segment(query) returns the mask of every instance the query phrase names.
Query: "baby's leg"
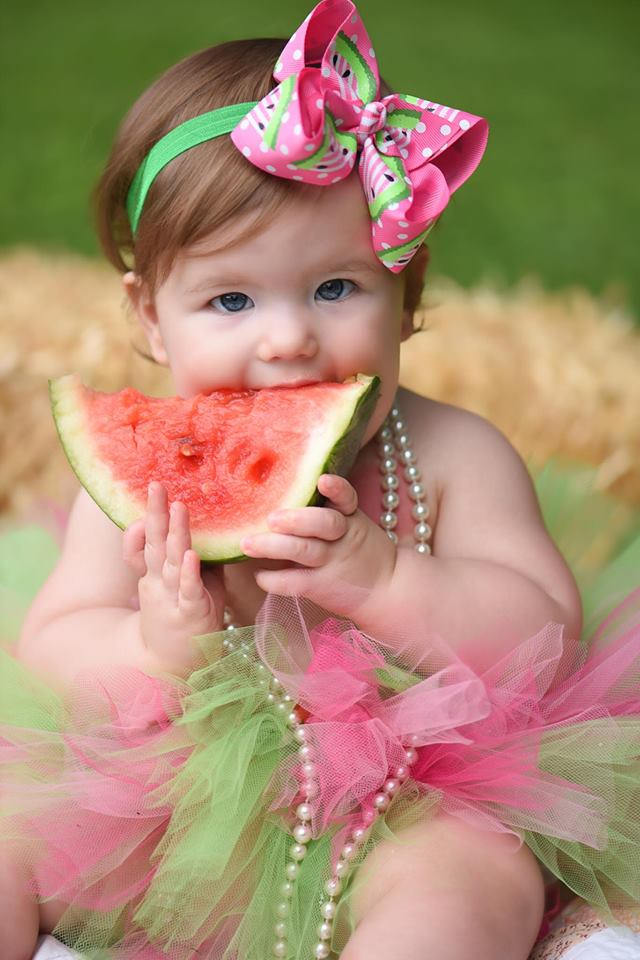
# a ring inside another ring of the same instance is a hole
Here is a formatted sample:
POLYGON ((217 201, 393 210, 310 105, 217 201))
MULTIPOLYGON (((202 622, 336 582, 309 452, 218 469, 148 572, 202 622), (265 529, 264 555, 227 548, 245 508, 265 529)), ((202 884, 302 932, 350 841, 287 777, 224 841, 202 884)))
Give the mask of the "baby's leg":
POLYGON ((28 888, 28 877, 24 867, 5 850, 0 855, 0 956, 5 960, 31 960, 34 952, 39 930, 39 916, 38 907, 28 888))
POLYGON ((52 900, 42 904, 38 904, 33 894, 33 884, 28 870, 16 851, 11 852, 8 848, 0 851, 0 960, 31 960, 34 954, 39 933, 50 933, 55 927, 66 908, 62 901, 52 900))
POLYGON ((475 829, 454 818, 441 816, 404 832, 402 844, 386 842, 379 845, 362 865, 358 886, 353 897, 353 913, 356 929, 341 955, 341 960, 514 960, 526 960, 535 940, 543 914, 544 894, 542 876, 536 860, 525 845, 516 851, 514 837, 475 829))

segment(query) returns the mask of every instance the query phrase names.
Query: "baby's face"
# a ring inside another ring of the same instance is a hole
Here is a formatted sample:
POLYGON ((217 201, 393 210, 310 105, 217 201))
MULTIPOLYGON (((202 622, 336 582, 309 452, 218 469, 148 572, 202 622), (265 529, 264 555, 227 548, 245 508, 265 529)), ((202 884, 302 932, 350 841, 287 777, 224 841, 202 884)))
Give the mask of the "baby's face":
MULTIPOLYGON (((378 374, 382 381, 382 395, 365 440, 371 437, 386 415, 397 387, 400 343, 409 318, 403 315, 404 279, 388 270, 377 259, 371 246, 371 223, 359 178, 354 175, 339 184, 305 195, 286 208, 267 228, 232 247, 210 253, 205 243, 180 255, 155 297, 155 323, 146 325, 155 359, 170 365, 177 393, 185 397, 222 388, 259 388, 319 381, 341 381, 358 373, 378 374)), ((221 244, 218 235, 208 246, 221 244)))

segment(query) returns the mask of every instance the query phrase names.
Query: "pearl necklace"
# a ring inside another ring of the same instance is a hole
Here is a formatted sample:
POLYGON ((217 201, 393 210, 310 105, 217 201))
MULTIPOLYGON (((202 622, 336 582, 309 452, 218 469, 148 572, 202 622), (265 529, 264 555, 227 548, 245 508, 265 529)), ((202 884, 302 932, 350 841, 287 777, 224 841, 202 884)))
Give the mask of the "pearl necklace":
MULTIPOLYGON (((237 629, 231 622, 230 612, 225 611, 226 637, 222 644, 227 652, 239 650, 243 659, 253 661, 258 683, 265 691, 265 700, 283 716, 298 747, 301 801, 295 808, 296 819, 283 881, 280 887, 280 899, 275 907, 273 957, 286 959, 290 954, 287 920, 290 914, 290 901, 309 842, 313 839, 310 825, 313 811, 313 801, 319 792, 312 747, 307 741, 308 732, 291 697, 280 682, 261 661, 255 661, 251 653, 252 644, 245 640, 237 644, 237 629)), ((383 512, 380 517, 380 524, 394 544, 398 543, 396 531, 399 500, 398 458, 403 468, 409 496, 413 502, 415 552, 427 555, 432 552, 428 542, 432 532, 428 522, 429 508, 425 500, 425 491, 406 428, 398 409, 394 405, 377 435, 380 464, 383 512)), ((404 762, 391 771, 381 787, 361 807, 359 820, 344 845, 330 877, 324 885, 325 898, 320 907, 321 919, 317 927, 318 938, 313 954, 314 960, 325 960, 331 956, 330 941, 339 898, 357 856, 368 839, 372 825, 378 817, 386 812, 399 788, 410 777, 410 769, 417 758, 414 737, 410 737, 404 747, 404 762)))
POLYGON ((392 541, 397 544, 398 538, 394 528, 397 524, 396 510, 399 504, 397 471, 398 467, 397 456, 403 468, 409 496, 414 502, 412 517, 416 522, 414 528, 415 550, 421 554, 431 554, 431 549, 428 542, 432 532, 427 520, 430 510, 425 500, 425 490, 421 480, 422 475, 417 463, 404 422, 397 407, 394 405, 377 436, 379 447, 383 512, 380 517, 380 524, 392 541))

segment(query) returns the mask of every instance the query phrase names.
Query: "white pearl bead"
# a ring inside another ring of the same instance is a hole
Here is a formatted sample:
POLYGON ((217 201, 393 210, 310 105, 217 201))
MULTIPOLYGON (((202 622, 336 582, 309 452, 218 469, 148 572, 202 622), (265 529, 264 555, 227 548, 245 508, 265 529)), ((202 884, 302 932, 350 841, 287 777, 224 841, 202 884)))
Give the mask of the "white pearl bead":
POLYGON ((340 854, 341 858, 347 861, 353 859, 357 852, 357 848, 355 844, 351 842, 346 842, 343 847, 340 854))
POLYGON ((307 736, 307 731, 303 724, 295 731, 294 735, 297 740, 302 743, 306 742, 307 736))
POLYGON ((276 699, 275 695, 271 692, 267 694, 266 699, 269 704, 271 704, 275 703, 276 699))
POLYGON ((404 750, 406 760, 409 765, 412 765, 417 759, 417 751, 413 747, 409 747, 404 750))
POLYGON ((431 536, 432 530, 428 523, 421 521, 414 526, 414 536, 419 539, 426 540, 431 536))
POLYGON ((276 907, 276 914, 280 919, 285 919, 289 916, 290 912, 290 904, 286 901, 283 900, 278 903, 276 907))
POLYGON ((381 444, 379 448, 380 455, 384 458, 387 457, 392 457, 395 453, 395 447, 393 443, 389 441, 386 441, 381 444))
POLYGON ((325 901, 321 907, 321 913, 324 918, 328 920, 332 920, 335 916, 336 910, 336 906, 335 902, 331 901, 325 901))
POLYGON ((406 467, 404 471, 405 479, 409 482, 419 481, 422 475, 421 471, 417 466, 412 464, 406 467))
POLYGON ((411 449, 407 448, 400 452, 400 458, 402 462, 405 466, 408 465, 416 463, 416 457, 411 449))
POLYGON ((313 781, 306 781, 302 784, 301 791, 306 799, 314 799, 317 795, 319 791, 319 786, 313 781))
POLYGON ((410 746, 420 746, 420 737, 416 734, 412 734, 407 738, 410 746))
POLYGON ((384 426, 379 432, 379 436, 380 440, 384 441, 388 441, 392 439, 393 435, 392 431, 389 426, 384 426))
POLYGON ((262 662, 257 662, 255 666, 256 672, 261 675, 263 675, 268 672, 265 666, 262 662))
POLYGON ((380 525, 386 530, 393 529, 397 524, 397 517, 395 513, 390 511, 382 514, 379 519, 380 525))
POLYGON ((286 922, 283 920, 279 920, 274 926, 274 932, 276 936, 280 939, 285 939, 287 936, 287 932, 288 930, 286 922))
POLYGON ((307 778, 311 778, 316 774, 317 770, 316 764, 310 761, 302 763, 302 770, 304 774, 307 778))
POLYGON ((408 488, 408 493, 411 499, 416 500, 423 499, 425 494, 424 487, 421 482, 416 481, 410 484, 408 488))
POLYGON ((322 921, 317 928, 318 937, 322 940, 330 940, 332 933, 332 924, 327 921, 322 921))
POLYGON ((431 554, 431 549, 428 543, 421 542, 416 544, 414 548, 417 553, 427 555, 431 554))
POLYGON ((311 759, 312 754, 312 750, 310 746, 306 743, 298 748, 298 755, 302 761, 307 761, 311 759))
POLYGON ((389 491, 384 493, 382 497, 382 505, 388 510, 394 510, 398 507, 399 503, 399 498, 398 494, 394 491, 389 491))
POLYGON ((340 878, 333 877, 326 881, 325 886, 325 890, 328 895, 332 897, 338 896, 342 889, 342 884, 340 878))
POLYGON ((370 825, 376 820, 378 813, 377 808, 370 806, 363 806, 361 812, 362 818, 365 824, 370 825))
POLYGON ((285 870, 286 875, 290 881, 295 881, 298 877, 300 868, 298 863, 287 863, 285 870))
POLYGON ((393 778, 389 778, 384 784, 383 789, 386 794, 391 797, 395 795, 398 790, 400 785, 398 780, 393 778))
POLYGON ((405 765, 399 765, 394 772, 394 777, 401 783, 405 782, 408 778, 410 774, 409 768, 405 765))
POLYGON ((368 838, 369 832, 367 828, 363 826, 359 826, 354 828, 352 832, 352 837, 354 842, 359 845, 363 844, 368 838))
POLYGON ((392 543, 397 544, 398 544, 398 537, 396 533, 392 530, 386 530, 385 532, 392 543))
POLYGON ((268 685, 268 681, 266 678, 262 678, 258 680, 258 686, 262 689, 266 689, 268 685))
POLYGON ((405 424, 403 420, 397 417, 394 417, 394 421, 392 425, 393 429, 395 433, 401 433, 405 428, 405 424))
POLYGON ((398 477, 394 474, 388 474, 383 477, 381 481, 381 485, 383 489, 392 490, 397 490, 399 486, 399 481, 398 477))
POLYGON ((293 860, 298 861, 303 860, 306 855, 307 851, 306 847, 301 843, 293 843, 289 849, 289 853, 293 860))
POLYGON ((275 957, 283 958, 287 956, 288 948, 287 942, 284 940, 279 940, 274 943, 273 949, 273 953, 275 957))
POLYGON ((287 717, 287 721, 291 727, 296 727, 299 723, 299 718, 298 714, 294 711, 290 712, 287 717))
POLYGON ((315 946, 314 951, 314 957, 318 960, 325 960, 329 957, 330 953, 330 948, 326 943, 322 942, 318 942, 315 946))
POLYGON ((385 811, 389 804, 389 798, 386 794, 382 793, 377 793, 373 799, 373 803, 375 807, 378 811, 385 811))
POLYGON ((283 714, 287 712, 289 708, 288 704, 283 701, 281 701, 277 703, 277 707, 276 708, 279 712, 283 714))
POLYGON ((290 694, 285 694, 282 698, 284 703, 291 703, 293 699, 290 694))
POLYGON ((280 892, 281 896, 288 898, 292 896, 294 888, 293 884, 290 880, 286 880, 281 884, 280 888, 280 892))
POLYGON ((293 829, 293 835, 296 841, 300 844, 307 844, 311 839, 311 831, 307 825, 299 824, 293 829))
POLYGON ((283 688, 281 683, 278 678, 272 676, 271 683, 271 687, 274 692, 280 692, 283 688))
POLYGON ((413 518, 418 521, 422 520, 426 520, 429 514, 429 508, 426 504, 422 503, 416 503, 412 509, 411 513, 413 518))
POLYGON ((229 652, 233 652, 235 649, 235 644, 234 644, 230 641, 228 641, 227 644, 227 648, 229 652))
POLYGON ((300 803, 296 809, 296 816, 301 820, 306 821, 310 821, 312 818, 312 810, 310 805, 306 803, 300 803))
POLYGON ((336 877, 342 878, 346 877, 349 871, 350 867, 346 861, 342 860, 338 860, 335 866, 334 873, 336 877))

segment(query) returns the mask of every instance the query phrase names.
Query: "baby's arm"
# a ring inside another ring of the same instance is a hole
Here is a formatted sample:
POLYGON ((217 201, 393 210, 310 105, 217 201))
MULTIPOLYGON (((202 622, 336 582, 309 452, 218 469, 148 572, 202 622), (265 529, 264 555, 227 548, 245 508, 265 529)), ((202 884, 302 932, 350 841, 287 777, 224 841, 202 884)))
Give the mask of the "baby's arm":
POLYGON ((202 585, 197 557, 189 549, 188 519, 183 505, 169 520, 165 493, 160 485, 156 485, 143 523, 134 524, 124 535, 82 490, 71 511, 61 558, 30 609, 17 648, 16 655, 58 686, 66 687, 79 673, 102 673, 118 666, 130 666, 151 674, 167 671, 185 674, 194 663, 195 651, 190 638, 220 627, 223 604, 221 585, 210 584, 215 599, 202 585))
MULTIPOLYGON (((549 621, 564 624, 567 636, 578 637, 581 630, 581 603, 574 577, 545 529, 531 479, 519 455, 498 430, 481 417, 446 405, 438 405, 441 418, 436 442, 432 432, 428 440, 434 444, 443 481, 432 556, 425 558, 406 546, 398 551, 393 574, 385 592, 373 591, 357 620, 364 630, 392 637, 401 623, 404 638, 418 638, 426 633, 438 634, 454 646, 464 661, 480 670, 499 660, 519 641, 538 632, 549 621)), ((416 436, 419 463, 421 440, 416 436)))

